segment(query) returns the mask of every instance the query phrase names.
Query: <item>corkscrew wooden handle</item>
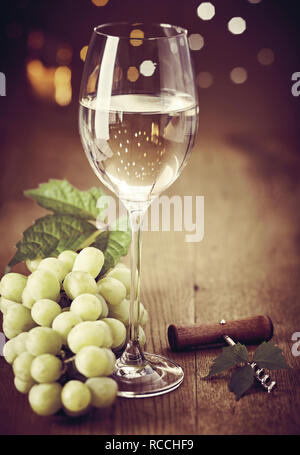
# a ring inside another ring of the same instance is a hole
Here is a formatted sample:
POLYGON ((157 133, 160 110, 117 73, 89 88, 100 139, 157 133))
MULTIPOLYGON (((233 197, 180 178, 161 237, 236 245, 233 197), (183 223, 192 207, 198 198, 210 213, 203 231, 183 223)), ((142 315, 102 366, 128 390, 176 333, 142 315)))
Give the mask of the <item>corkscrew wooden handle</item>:
MULTIPOLYGON (((224 329, 219 323, 214 324, 192 325, 169 325, 167 333, 170 346, 173 351, 177 351, 187 349, 196 349, 220 346, 226 344, 223 337, 224 329)), ((233 321, 226 321, 226 334, 235 340, 245 344, 257 344, 271 339, 273 335, 273 324, 271 318, 265 314, 252 317, 233 321)))

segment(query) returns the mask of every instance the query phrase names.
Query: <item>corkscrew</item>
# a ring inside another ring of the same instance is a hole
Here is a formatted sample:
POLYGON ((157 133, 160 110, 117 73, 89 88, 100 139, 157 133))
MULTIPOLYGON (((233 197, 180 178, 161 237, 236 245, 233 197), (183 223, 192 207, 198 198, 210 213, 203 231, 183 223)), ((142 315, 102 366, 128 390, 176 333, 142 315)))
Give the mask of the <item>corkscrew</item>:
MULTIPOLYGON (((265 373, 265 369, 259 367, 255 362, 247 362, 247 363, 254 371, 255 377, 257 380, 265 390, 269 393, 271 393, 271 392, 276 385, 276 381, 272 381, 269 375, 265 373)), ((225 340, 228 345, 233 346, 236 344, 233 340, 232 338, 225 334, 222 334, 223 339, 225 340)), ((224 319, 223 319, 218 323, 223 326, 227 323, 224 319)))

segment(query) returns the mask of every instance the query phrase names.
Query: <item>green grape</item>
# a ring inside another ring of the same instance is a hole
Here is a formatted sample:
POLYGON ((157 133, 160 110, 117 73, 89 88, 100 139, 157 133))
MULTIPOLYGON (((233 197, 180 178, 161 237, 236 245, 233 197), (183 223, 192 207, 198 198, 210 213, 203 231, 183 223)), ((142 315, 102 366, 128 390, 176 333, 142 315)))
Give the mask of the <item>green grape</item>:
POLYGON ((38 267, 42 259, 43 258, 38 258, 34 260, 27 259, 29 260, 26 260, 26 265, 28 269, 31 273, 37 270, 38 267))
POLYGON ((77 256, 77 253, 74 251, 70 250, 66 250, 59 254, 58 259, 64 263, 67 269, 68 273, 72 271, 75 260, 77 256))
MULTIPOLYGON (((146 338, 144 330, 142 326, 140 324, 138 328, 138 332, 139 344, 143 347, 146 343, 146 338)), ((129 331, 128 331, 126 339, 126 344, 129 340, 129 331)))
POLYGON ((33 361, 31 365, 31 375, 34 380, 39 383, 49 383, 57 381, 60 377, 62 373, 63 369, 63 365, 61 360, 55 356, 51 354, 43 354, 36 357, 33 361))
POLYGON ((102 328, 103 332, 104 338, 103 337, 102 347, 109 348, 111 348, 113 343, 113 337, 112 332, 108 324, 102 320, 97 320, 99 321, 95 321, 95 324, 102 328))
POLYGON ((140 325, 139 324, 139 329, 137 330, 139 330, 138 334, 139 338, 139 342, 141 346, 144 346, 146 342, 146 338, 145 333, 142 326, 140 325))
POLYGON ((36 384, 34 380, 32 379, 31 379, 28 381, 23 381, 23 380, 16 376, 14 378, 14 384, 17 390, 22 393, 25 394, 27 394, 30 390, 34 384, 36 384))
POLYGON ((73 300, 70 309, 71 312, 78 315, 84 321, 93 321, 97 320, 100 316, 102 311, 102 305, 100 301, 96 295, 90 294, 81 294, 73 300))
POLYGON ((67 340, 68 345, 72 352, 77 353, 84 347, 89 346, 102 346, 104 338, 104 330, 93 321, 83 321, 78 324, 69 332, 67 340))
POLYGON ((141 308, 140 319, 139 321, 142 326, 143 326, 147 323, 149 318, 148 313, 148 312, 143 305, 144 304, 141 304, 141 308))
MULTIPOLYGON (((139 321, 138 321, 141 325, 145 325, 148 320, 148 313, 141 301, 140 304, 140 308, 139 321)), ((136 302, 134 305, 134 321, 136 322, 138 318, 137 319, 138 306, 136 302)))
POLYGON ((29 334, 28 332, 22 332, 17 336, 15 337, 14 342, 15 350, 17 354, 18 355, 19 355, 27 350, 26 345, 29 334))
POLYGON ((3 350, 3 355, 7 363, 12 364, 18 355, 15 348, 15 339, 11 339, 5 343, 3 350))
POLYGON ((96 282, 89 273, 85 272, 77 271, 71 271, 66 277, 63 283, 63 287, 68 297, 73 300, 78 296, 85 293, 92 294, 97 294, 97 286, 96 282))
POLYGON ((126 289, 123 283, 112 277, 108 276, 97 282, 98 291, 105 299, 110 305, 118 305, 126 296, 126 289))
POLYGON ((60 310, 63 312, 70 312, 70 306, 66 307, 65 307, 60 310))
POLYGON ((80 271, 89 273, 95 279, 99 274, 101 270, 104 263, 104 256, 101 250, 97 248, 91 247, 87 247, 82 249, 76 258, 73 267, 73 271, 80 271))
POLYGON ((15 359, 13 363, 13 370, 14 374, 22 380, 25 381, 29 381, 32 379, 31 372, 31 365, 35 357, 31 353, 27 352, 23 352, 18 356, 15 359))
POLYGON ((38 270, 45 270, 50 272, 53 273, 59 282, 61 284, 68 272, 68 269, 64 262, 63 262, 58 259, 53 257, 49 257, 42 260, 38 266, 38 270))
POLYGON ((14 338, 22 332, 20 330, 16 330, 7 325, 4 319, 2 329, 5 335, 9 340, 14 338))
POLYGON ((29 291, 29 290, 28 286, 26 286, 23 292, 22 296, 22 300, 23 306, 24 306, 29 309, 31 309, 34 303, 35 303, 35 299, 34 299, 29 291))
POLYGON ((129 323, 130 304, 129 300, 125 299, 123 299, 118 305, 112 306, 109 307, 109 317, 117 319, 124 323, 127 327, 129 323))
POLYGON ((96 294, 96 296, 101 303, 102 307, 101 314, 101 318, 107 317, 109 312, 108 306, 105 300, 100 294, 96 294))
POLYGON ((103 376, 108 376, 112 375, 115 368, 116 357, 114 353, 111 349, 106 348, 102 348, 105 350, 107 357, 107 365, 105 370, 102 375, 103 376))
POLYGON ((17 303, 11 300, 3 299, 5 298, 1 297, 0 302, 0 309, 3 314, 4 315, 5 315, 9 307, 13 305, 18 305, 17 303))
POLYGON ((126 340, 126 328, 124 324, 120 321, 114 318, 104 318, 103 321, 107 323, 111 331, 113 339, 112 349, 120 349, 124 344, 126 340))
POLYGON ((115 268, 124 268, 128 269, 127 265, 121 262, 120 262, 116 264, 115 268))
POLYGON ((31 316, 31 311, 20 304, 16 304, 9 307, 4 317, 5 324, 12 329, 20 332, 27 331, 34 327, 36 325, 31 316))
POLYGON ((72 328, 76 326, 78 323, 82 322, 81 318, 77 315, 68 311, 64 311, 58 315, 54 320, 52 324, 52 328, 61 335, 64 344, 67 344, 67 339, 68 335, 72 328))
POLYGON ((31 310, 31 314, 34 321, 41 326, 46 327, 51 327, 53 321, 61 312, 61 308, 58 303, 52 300, 48 299, 43 299, 36 302, 33 306, 31 310))
MULTIPOLYGON (((111 306, 109 308, 109 317, 115 318, 120 320, 122 322, 127 326, 129 325, 130 305, 130 301, 126 299, 124 299, 119 305, 111 306)), ((145 325, 148 319, 148 313, 143 304, 141 302, 140 305, 140 314, 139 321, 141 325, 145 325)), ((137 319, 137 312, 138 308, 137 305, 134 305, 134 320, 136 323, 137 319)))
POLYGON ((32 354, 36 356, 47 353, 55 355, 59 353, 62 345, 62 340, 61 335, 51 328, 45 327, 35 327, 29 331, 29 335, 26 343, 26 347, 28 351, 32 354))
POLYGON ((78 371, 85 376, 88 377, 104 376, 108 371, 110 375, 111 365, 111 359, 107 353, 108 349, 95 346, 86 346, 77 353, 75 357, 75 365, 78 371))
POLYGON ((27 277, 21 274, 17 273, 8 273, 3 276, 0 282, 0 292, 1 296, 8 300, 11 300, 18 303, 22 303, 22 294, 27 282, 27 277))
POLYGON ((59 282, 53 273, 52 273, 47 270, 37 270, 31 274, 28 278, 27 287, 28 287, 28 291, 31 295, 33 299, 37 300, 46 299, 50 299, 58 302, 60 295, 60 286, 59 282))
POLYGON ((61 397, 62 403, 66 412, 71 415, 75 416, 80 415, 86 412, 89 408, 91 400, 91 393, 89 388, 85 384, 80 381, 76 380, 71 380, 65 384, 62 390, 61 397))
POLYGON ((111 378, 105 377, 99 378, 91 378, 87 379, 85 383, 91 391, 91 403, 93 407, 100 408, 105 408, 111 406, 114 402, 117 396, 118 390, 118 386, 116 381, 111 378))
POLYGON ((131 272, 128 268, 124 266, 125 267, 116 267, 111 271, 107 275, 110 276, 118 280, 123 283, 126 289, 126 293, 128 294, 130 293, 131 281, 131 272))
POLYGON ((48 384, 46 383, 44 384, 39 384, 35 385, 30 389, 28 397, 30 405, 33 411, 39 415, 43 416, 47 416, 52 415, 59 411, 61 407, 61 396, 62 388, 60 384, 56 383, 52 383, 48 384))

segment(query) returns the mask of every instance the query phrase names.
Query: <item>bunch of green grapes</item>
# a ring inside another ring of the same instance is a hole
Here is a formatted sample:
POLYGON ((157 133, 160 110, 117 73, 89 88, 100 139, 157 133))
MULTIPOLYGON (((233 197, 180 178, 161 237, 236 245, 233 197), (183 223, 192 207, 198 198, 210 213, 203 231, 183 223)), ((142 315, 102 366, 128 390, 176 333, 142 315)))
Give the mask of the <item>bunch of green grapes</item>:
MULTIPOLYGON (((18 391, 28 395, 30 405, 35 413, 45 416, 52 415, 62 409, 69 415, 76 416, 86 412, 93 406, 99 408, 108 407, 115 401, 118 390, 116 381, 110 377, 115 367, 116 355, 121 353, 128 339, 129 312, 129 302, 131 271, 123 264, 119 263, 103 277, 97 280, 104 263, 104 254, 94 247, 86 247, 78 253, 71 251, 64 251, 56 258, 27 261, 27 266, 31 273, 28 277, 18 273, 9 273, 3 276, 0 283, 0 309, 3 314, 3 331, 8 340, 4 347, 4 357, 12 366, 14 374, 14 384, 18 391)), ((143 327, 149 317, 142 303, 139 310, 134 308, 134 318, 139 327, 139 335, 141 346, 146 343, 143 327)))

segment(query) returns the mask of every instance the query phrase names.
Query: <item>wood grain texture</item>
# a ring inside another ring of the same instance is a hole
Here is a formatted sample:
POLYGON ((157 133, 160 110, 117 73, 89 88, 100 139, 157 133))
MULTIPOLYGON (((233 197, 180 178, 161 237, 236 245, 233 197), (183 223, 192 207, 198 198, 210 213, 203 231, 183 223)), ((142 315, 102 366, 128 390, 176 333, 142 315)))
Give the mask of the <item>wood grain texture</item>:
MULTIPOLYGON (((144 232, 142 275, 142 300, 150 315, 150 320, 146 328, 147 350, 170 357, 182 365, 185 373, 184 383, 174 392, 160 397, 134 400, 119 399, 111 409, 104 411, 93 410, 86 416, 73 420, 60 415, 42 419, 31 412, 26 398, 14 389, 11 367, 0 357, 0 434, 110 434, 121 435, 144 434, 300 434, 300 358, 291 355, 291 335, 300 329, 299 305, 300 295, 299 265, 300 261, 299 210, 300 194, 298 181, 294 176, 299 174, 300 164, 298 158, 287 158, 267 160, 247 145, 252 142, 243 136, 233 144, 230 137, 216 137, 212 135, 196 145, 190 161, 179 180, 167 191, 169 195, 205 195, 205 237, 201 243, 185 243, 184 233, 172 232, 144 232), (187 325, 216 323, 223 318, 230 320, 248 317, 259 314, 269 314, 274 324, 274 340, 283 350, 292 370, 271 372, 278 385, 276 391, 269 396, 257 387, 237 402, 228 388, 229 377, 226 372, 211 380, 203 380, 213 359, 220 353, 220 349, 173 353, 168 346, 166 330, 170 323, 187 325)), ((38 117, 39 129, 32 129, 25 118, 24 128, 25 140, 14 136, 9 145, 13 152, 5 164, 5 182, 11 184, 2 199, 0 232, 2 243, 0 254, 1 272, 13 253, 13 248, 23 230, 44 212, 33 203, 22 196, 22 189, 33 187, 49 178, 68 178, 76 187, 86 188, 98 183, 90 170, 77 137, 70 133, 63 120, 49 124, 41 113, 38 117), (15 169, 13 164, 23 153, 28 159, 22 178, 13 179, 15 169)))

